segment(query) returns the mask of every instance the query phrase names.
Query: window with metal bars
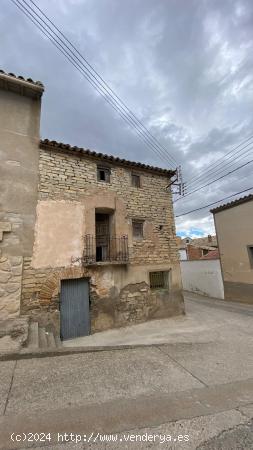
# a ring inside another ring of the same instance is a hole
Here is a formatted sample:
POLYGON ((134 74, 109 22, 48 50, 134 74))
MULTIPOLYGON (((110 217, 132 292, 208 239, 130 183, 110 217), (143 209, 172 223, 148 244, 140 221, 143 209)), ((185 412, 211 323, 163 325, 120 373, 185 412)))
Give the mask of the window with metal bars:
POLYGON ((132 220, 133 237, 133 238, 138 239, 142 239, 143 237, 143 221, 134 220, 133 222, 132 220))
POLYGON ((131 176, 131 182, 133 187, 140 188, 140 175, 132 173, 131 176))
POLYGON ((149 273, 150 287, 152 289, 157 289, 168 288, 168 272, 162 271, 157 271, 155 272, 151 272, 149 273))

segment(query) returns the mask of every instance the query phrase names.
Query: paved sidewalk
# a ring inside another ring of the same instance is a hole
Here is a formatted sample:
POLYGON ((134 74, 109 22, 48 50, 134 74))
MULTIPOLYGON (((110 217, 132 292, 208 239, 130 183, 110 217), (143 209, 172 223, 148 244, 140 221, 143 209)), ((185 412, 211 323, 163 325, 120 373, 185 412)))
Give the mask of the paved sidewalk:
POLYGON ((231 326, 240 327, 242 314, 248 317, 247 323, 252 324, 253 314, 253 305, 247 305, 233 302, 233 303, 201 296, 189 293, 185 293, 186 307, 186 315, 165 319, 152 321, 117 329, 109 330, 84 337, 68 340, 63 342, 64 348, 75 347, 118 346, 123 345, 145 345, 160 344, 177 342, 200 342, 204 339, 217 339, 217 334, 223 336, 225 332, 231 332, 231 326), (207 307, 209 309, 207 315, 207 307), (230 314, 231 312, 236 314, 230 314))
MULTIPOLYGON (((211 301, 193 296, 186 301, 187 317, 155 322, 151 324, 153 338, 160 339, 159 327, 154 331, 157 324, 165 324, 162 334, 168 342, 136 348, 88 352, 62 356, 0 362, 0 450, 38 448, 54 450, 85 449, 160 449, 190 450, 224 450, 252 449, 253 389, 253 319, 251 307, 243 305, 221 304, 217 306, 211 301), (33 441, 28 445, 27 441, 12 441, 11 435, 20 437, 29 432, 33 441), (61 441, 63 434, 68 432, 67 440, 71 432, 81 440, 77 443, 61 441), (105 434, 116 435, 116 440, 105 442, 105 434), (50 441, 39 442, 44 433, 50 437, 50 441), (172 442, 162 442, 165 436, 171 435, 172 442), (157 441, 147 442, 147 435, 151 435, 157 441), (178 436, 189 436, 187 441, 178 440, 178 436), (135 441, 137 435, 145 440, 135 441), (129 441, 131 435, 135 436, 129 441)), ((133 340, 146 339, 147 330, 138 325, 144 331, 133 334, 133 340)))

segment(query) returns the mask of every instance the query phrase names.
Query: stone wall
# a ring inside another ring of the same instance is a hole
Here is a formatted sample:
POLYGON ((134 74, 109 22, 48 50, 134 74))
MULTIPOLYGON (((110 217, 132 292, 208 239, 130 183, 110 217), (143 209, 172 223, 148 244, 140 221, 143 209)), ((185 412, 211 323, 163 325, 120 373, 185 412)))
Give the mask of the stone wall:
POLYGON ((20 311, 21 284, 22 272, 22 257, 10 256, 9 258, 6 256, 0 256, 0 313, 1 319, 11 318, 19 315, 20 311))
MULTIPOLYGON (((3 252, 2 248, 0 248, 0 316, 1 320, 5 320, 8 318, 12 318, 18 316, 20 312, 21 284, 22 274, 22 256, 11 256, 3 252)), ((6 236, 6 233, 11 234, 12 228, 11 222, 7 221, 0 221, 0 242, 2 246, 4 236, 6 236)))
POLYGON ((91 332, 101 331, 111 328, 123 326, 127 324, 140 323, 153 318, 159 318, 182 314, 185 310, 179 288, 173 289, 151 290, 146 278, 143 282, 145 268, 140 266, 139 270, 110 265, 93 267, 87 267, 73 266, 68 268, 44 269, 39 270, 31 267, 29 258, 24 259, 23 281, 22 313, 31 317, 42 325, 52 327, 56 333, 60 333, 60 320, 59 303, 61 280, 84 277, 89 279, 90 290, 91 332), (125 281, 121 284, 117 281, 123 277, 125 281), (132 270, 136 271, 133 277, 132 270))
POLYGON ((104 195, 113 194, 124 202, 125 208, 125 215, 122 219, 129 224, 129 242, 131 250, 131 263, 142 264, 143 260, 154 263, 178 261, 178 250, 175 238, 175 229, 171 193, 167 188, 170 182, 169 177, 140 170, 141 180, 141 188, 131 187, 131 169, 111 165, 111 183, 97 182, 97 161, 83 156, 76 156, 72 152, 52 151, 41 149, 40 154, 40 175, 39 200, 51 199, 56 200, 71 200, 87 202, 89 196, 96 197, 100 194, 104 195), (131 241, 131 225, 132 219, 145 220, 144 237, 141 241, 131 241))
POLYGON ((24 259, 22 298, 21 312, 34 317, 44 324, 50 323, 59 332, 59 301, 61 280, 72 278, 88 277, 90 283, 91 321, 91 332, 99 331, 132 323, 138 323, 153 318, 168 317, 177 314, 182 314, 184 310, 183 300, 181 292, 181 280, 175 232, 171 193, 168 189, 169 177, 142 170, 138 171, 141 177, 141 188, 131 187, 131 169, 111 164, 110 183, 97 182, 97 164, 101 161, 67 152, 41 149, 39 167, 40 172, 39 191, 39 201, 37 212, 36 236, 33 257, 24 259), (82 242, 77 245, 76 240, 80 233, 80 228, 85 233, 95 234, 95 208, 105 208, 115 210, 115 224, 117 236, 128 234, 130 262, 125 265, 106 264, 82 267, 77 263, 67 263, 69 248, 82 250, 82 242), (164 270, 172 272, 171 283, 168 289, 152 291, 149 286, 149 271, 164 270), (132 219, 144 220, 144 237, 140 241, 132 238, 132 219), (75 223, 70 228, 71 222, 72 208, 75 214, 75 223), (68 251, 61 255, 67 241, 68 251), (48 220, 47 210, 51 215, 48 220))

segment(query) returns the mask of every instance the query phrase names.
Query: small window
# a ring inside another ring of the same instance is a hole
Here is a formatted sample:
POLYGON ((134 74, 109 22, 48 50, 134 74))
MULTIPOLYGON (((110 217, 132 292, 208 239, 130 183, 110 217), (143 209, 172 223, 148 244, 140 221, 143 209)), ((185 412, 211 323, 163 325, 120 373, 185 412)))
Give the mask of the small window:
POLYGON ((110 183, 110 169, 105 167, 99 167, 98 165, 97 170, 97 180, 100 181, 110 183))
POLYGON ((202 252, 202 256, 206 256, 209 252, 209 250, 207 249, 203 249, 202 252))
POLYGON ((140 176, 136 174, 131 173, 133 174, 131 174, 131 179, 132 185, 133 187, 140 188, 140 176))
POLYGON ((154 272, 150 272, 149 274, 150 284, 150 288, 153 289, 157 289, 168 288, 168 272, 162 271, 158 271, 154 272))
POLYGON ((133 233, 133 237, 137 239, 142 239, 143 237, 143 221, 133 221, 132 223, 133 233))
POLYGON ((251 268, 253 269, 253 245, 251 246, 246 247, 248 248, 248 251, 250 263, 251 268))

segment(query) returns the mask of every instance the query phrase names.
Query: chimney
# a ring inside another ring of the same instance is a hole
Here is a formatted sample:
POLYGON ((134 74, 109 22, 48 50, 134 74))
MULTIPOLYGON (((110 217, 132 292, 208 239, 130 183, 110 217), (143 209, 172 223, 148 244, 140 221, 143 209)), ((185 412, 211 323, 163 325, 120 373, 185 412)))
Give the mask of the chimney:
POLYGON ((211 243, 212 243, 212 237, 209 233, 208 238, 208 242, 211 243))

